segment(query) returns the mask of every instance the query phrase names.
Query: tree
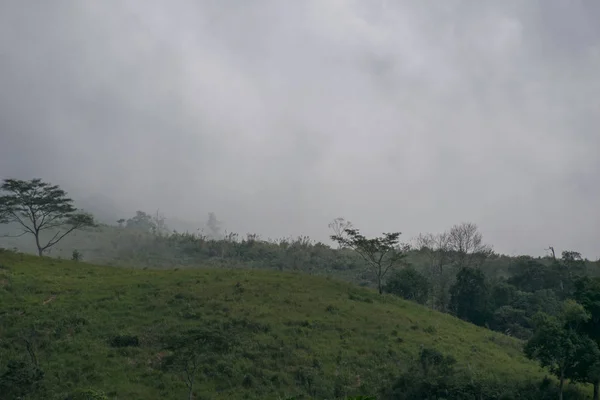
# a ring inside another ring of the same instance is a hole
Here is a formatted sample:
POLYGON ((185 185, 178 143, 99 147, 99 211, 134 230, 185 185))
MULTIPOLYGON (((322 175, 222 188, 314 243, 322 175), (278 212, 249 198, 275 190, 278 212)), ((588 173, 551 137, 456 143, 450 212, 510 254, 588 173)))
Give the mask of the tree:
POLYGON ((414 301, 421 304, 425 304, 428 297, 430 285, 426 277, 413 268, 409 267, 398 271, 394 272, 387 281, 384 290, 388 293, 394 294, 408 300, 414 301))
POLYGON ((477 224, 471 223, 461 223, 452 227, 448 233, 448 247, 452 253, 453 259, 459 266, 463 267, 480 266, 493 252, 491 246, 484 244, 482 235, 478 230, 477 224))
POLYGON ((25 398, 39 390, 45 376, 43 371, 37 365, 18 360, 9 360, 4 373, 0 377, 0 393, 2 393, 3 399, 21 399, 25 398))
POLYGON ((482 327, 488 321, 489 301, 489 289, 482 271, 478 268, 464 267, 457 273, 456 281, 450 289, 451 298, 450 299, 450 309, 457 317, 473 323, 482 327))
POLYGON ((205 365, 212 359, 217 359, 227 353, 231 348, 237 344, 237 338, 233 333, 231 329, 227 330, 222 327, 204 326, 199 328, 188 330, 167 338, 167 347, 173 353, 164 360, 164 367, 168 370, 176 371, 183 379, 188 389, 188 400, 194 399, 194 389, 197 377, 203 365, 205 365))
MULTIPOLYGON (((351 229, 353 226, 351 222, 346 220, 342 217, 338 217, 328 224, 328 226, 333 232, 335 236, 337 236, 341 237, 345 235, 345 230, 347 229, 351 229)), ((339 248, 343 248, 343 243, 342 245, 339 241, 338 244, 339 248)))
POLYGON ((433 298, 431 304, 432 307, 445 312, 448 303, 447 294, 448 296, 447 286, 449 280, 444 277, 445 272, 444 267, 451 262, 450 255, 449 233, 444 232, 439 234, 420 234, 416 239, 416 245, 419 251, 427 255, 430 262, 430 272, 433 298))
POLYGON ((560 280, 560 291, 562 294, 563 298, 569 298, 574 291, 575 290, 574 285, 577 280, 585 275, 586 263, 579 252, 572 251, 563 251, 560 260, 554 260, 553 265, 560 280))
POLYGON ((208 236, 212 239, 217 240, 221 238, 221 229, 222 223, 217 218, 215 213, 211 211, 208 215, 208 219, 206 224, 206 228, 207 226, 209 232, 208 236))
POLYGON ((578 382, 589 383, 593 385, 593 400, 598 400, 600 397, 600 349, 597 342, 590 338, 590 336, 582 335, 580 344, 577 349, 575 356, 577 362, 571 375, 571 379, 578 382))
POLYGON ((156 230, 156 226, 151 215, 150 215, 145 212, 137 210, 135 216, 131 218, 126 221, 126 228, 144 232, 151 233, 156 230))
POLYGON ((169 234, 169 229, 166 223, 166 217, 162 214, 159 213, 159 210, 157 210, 155 216, 151 218, 153 226, 152 233, 158 236, 164 236, 169 234))
POLYGON ((0 214, 4 223, 15 223, 23 230, 18 236, 29 234, 34 236, 39 256, 43 256, 43 252, 56 244, 73 231, 87 227, 95 226, 93 216, 87 213, 79 212, 73 204, 73 200, 67 197, 67 193, 58 186, 49 184, 38 179, 28 181, 12 179, 5 179, 0 189, 6 194, 0 196, 0 214), (42 243, 42 234, 46 231, 55 232, 45 244, 42 243))
POLYGON ((562 400, 563 396, 564 380, 570 378, 576 378, 581 375, 580 363, 582 355, 594 349, 590 347, 592 342, 578 332, 581 325, 588 321, 590 317, 581 305, 572 300, 568 300, 563 303, 563 309, 561 315, 557 317, 550 316, 544 313, 540 313, 535 316, 535 326, 533 335, 526 344, 524 350, 525 354, 528 358, 537 360, 542 367, 547 367, 559 380, 559 399, 562 400))
MULTIPOLYGON (((575 282, 575 286, 574 299, 583 306, 590 317, 581 327, 583 332, 600 347, 600 278, 594 278, 584 277, 575 282)), ((584 369, 584 374, 580 374, 584 379, 584 381, 591 383, 594 388, 594 400, 600 399, 600 351, 596 352, 591 351, 586 354, 584 364, 588 367, 584 369)))
POLYGON ((343 246, 351 248, 365 260, 370 271, 376 275, 378 291, 381 295, 383 292, 383 280, 388 272, 394 267, 405 262, 407 247, 399 245, 399 240, 400 232, 390 233, 383 233, 383 236, 369 239, 359 233, 359 229, 350 228, 346 228, 343 235, 331 235, 331 239, 343 246))
POLYGON ((534 292, 545 289, 557 290, 560 286, 560 277, 557 273, 556 268, 550 267, 530 257, 524 256, 520 256, 509 268, 509 272, 513 275, 508 279, 508 283, 513 285, 521 290, 529 292, 534 292))

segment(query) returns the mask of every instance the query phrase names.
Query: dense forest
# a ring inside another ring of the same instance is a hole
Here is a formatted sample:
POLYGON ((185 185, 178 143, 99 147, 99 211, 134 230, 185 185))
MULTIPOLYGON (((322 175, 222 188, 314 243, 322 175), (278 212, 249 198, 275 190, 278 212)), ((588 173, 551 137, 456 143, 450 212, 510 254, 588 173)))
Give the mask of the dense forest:
MULTIPOLYGON (((600 262, 588 260, 575 250, 558 254, 550 247, 546 257, 511 257, 495 253, 474 223, 458 223, 445 232, 423 234, 404 243, 400 232, 384 233, 379 237, 367 238, 350 222, 340 217, 323 225, 329 228, 333 245, 313 241, 308 237, 264 239, 257 234, 240 235, 223 231, 216 215, 210 212, 205 226, 194 233, 170 231, 165 216, 140 211, 113 224, 96 224, 92 215, 78 210, 60 187, 35 180, 5 180, 0 198, 0 217, 3 235, 0 247, 76 263, 84 261, 110 266, 134 268, 142 270, 210 269, 231 270, 272 270, 278 272, 292 272, 342 280, 386 296, 396 296, 434 310, 522 341, 523 354, 553 374, 558 381, 547 380, 524 398, 549 398, 543 396, 585 396, 572 385, 565 391, 565 382, 588 384, 593 388, 594 400, 599 398, 600 372, 600 262)), ((432 348, 420 349, 417 362, 420 367, 407 372, 380 394, 382 398, 398 399, 411 398, 518 398, 496 387, 484 388, 454 376, 456 360, 432 348)), ((26 390, 15 389, 14 385, 30 386, 33 394, 38 372, 36 363, 1 359, 0 384, 3 393, 15 393, 12 398, 29 398, 26 390)), ((2 346, 11 346, 4 340, 2 346)))

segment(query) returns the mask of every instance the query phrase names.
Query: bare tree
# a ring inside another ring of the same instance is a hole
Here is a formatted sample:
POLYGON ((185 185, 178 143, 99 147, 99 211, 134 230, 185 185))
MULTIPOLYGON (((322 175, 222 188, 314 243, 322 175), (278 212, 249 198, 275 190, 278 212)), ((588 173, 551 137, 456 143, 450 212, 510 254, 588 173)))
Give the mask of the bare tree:
POLYGON ((429 259, 430 263, 430 280, 433 286, 431 292, 432 296, 431 303, 431 307, 442 311, 446 310, 448 292, 447 294, 448 282, 444 275, 446 272, 444 268, 451 263, 450 250, 450 238, 449 233, 445 232, 438 234, 420 234, 416 239, 416 246, 419 251, 425 253, 429 259))
POLYGON ((383 280, 388 272, 394 267, 403 263, 407 253, 407 246, 399 245, 399 240, 400 232, 390 233, 383 233, 384 236, 368 239, 364 236, 356 229, 346 228, 343 236, 333 234, 330 238, 344 246, 351 248, 365 260, 370 270, 376 275, 378 290, 381 295, 383 291, 383 280))
POLYGON ((463 267, 480 266, 493 252, 491 246, 484 244, 482 235, 479 231, 477 225, 473 223, 468 223, 464 222, 453 226, 448 233, 449 248, 454 262, 463 267))
POLYGON ((168 235, 169 229, 166 223, 166 217, 161 213, 157 210, 154 216, 151 218, 152 224, 151 230, 155 235, 160 236, 168 235))
POLYGON ((448 232, 444 232, 439 234, 420 234, 416 239, 416 246, 419 251, 426 253, 430 261, 431 266, 441 272, 444 265, 449 261, 450 255, 450 238, 448 232))
POLYGON ((552 259, 555 260, 556 260, 556 256, 555 251, 553 246, 549 246, 548 250, 547 248, 546 250, 550 252, 551 254, 552 259))
MULTIPOLYGON (((348 221, 341 217, 338 217, 328 224, 328 226, 333 232, 335 237, 341 237, 345 236, 345 229, 352 229, 353 227, 352 222, 348 221)), ((345 245, 338 241, 338 248, 342 249, 345 245)))

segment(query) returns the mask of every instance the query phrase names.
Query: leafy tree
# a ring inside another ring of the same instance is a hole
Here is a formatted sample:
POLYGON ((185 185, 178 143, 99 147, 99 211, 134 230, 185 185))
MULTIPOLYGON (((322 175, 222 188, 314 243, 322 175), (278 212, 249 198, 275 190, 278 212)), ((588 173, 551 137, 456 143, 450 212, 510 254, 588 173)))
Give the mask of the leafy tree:
MULTIPOLYGON (((600 347, 600 278, 592 278, 586 277, 575 281, 575 287, 574 298, 581 304, 590 316, 589 320, 584 323, 581 328, 584 333, 600 347)), ((584 381, 592 383, 594 388, 594 400, 597 400, 600 396, 600 353, 591 351, 585 355, 584 359, 586 368, 583 375, 584 381)))
POLYGON ((359 233, 359 229, 347 228, 344 231, 345 235, 332 235, 331 239, 342 246, 351 248, 366 261, 369 269, 376 275, 378 291, 381 295, 383 292, 383 280, 389 271, 394 267, 404 262, 408 248, 399 245, 399 240, 400 232, 390 233, 383 233, 383 236, 369 239, 359 233))
POLYGON ((490 291, 490 301, 492 308, 496 309, 503 306, 511 305, 517 296, 517 289, 515 286, 503 281, 499 281, 492 285, 490 291))
POLYGON ((451 296, 450 301, 450 309, 456 316, 460 318, 478 325, 482 326, 488 321, 489 299, 489 289, 482 271, 478 268, 464 267, 457 274, 456 281, 450 289, 451 296))
POLYGON ((237 343, 237 339, 230 329, 228 330, 217 329, 211 326, 205 326, 201 328, 189 330, 166 339, 167 348, 173 352, 171 356, 165 358, 163 366, 168 370, 175 371, 181 375, 188 389, 188 398, 191 400, 194 398, 194 389, 200 369, 211 359, 224 355, 237 343))
POLYGON ((557 291, 561 294, 563 299, 569 298, 575 290, 575 282, 585 275, 586 264, 580 253, 573 251, 563 251, 560 260, 554 260, 552 266, 559 279, 559 287, 557 291))
POLYGON ((491 317, 490 328, 496 331, 499 331, 507 335, 513 336, 522 339, 528 339, 531 335, 531 329, 529 329, 529 317, 526 310, 519 309, 508 305, 504 305, 494 310, 494 311, 491 317))
POLYGON ((575 356, 577 362, 570 377, 575 381, 586 383, 591 383, 593 386, 593 399, 598 400, 600 397, 600 349, 597 342, 593 340, 587 335, 582 335, 580 344, 577 349, 575 356))
POLYGON ((42 256, 44 251, 55 245, 66 236, 76 230, 95 225, 91 214, 79 212, 73 205, 73 200, 67 197, 67 193, 58 186, 43 182, 39 179, 33 179, 29 181, 10 179, 5 179, 0 188, 5 194, 0 197, 0 214, 4 223, 16 223, 23 231, 18 236, 29 234, 34 236, 39 256, 42 256), (41 236, 44 231, 54 231, 53 236, 44 244, 41 236))
POLYGON ((384 289, 386 292, 394 294, 408 300, 414 301, 424 305, 427 301, 430 287, 430 283, 424 275, 420 273, 412 267, 409 267, 404 269, 394 272, 387 281, 384 289))
POLYGON ((508 280, 509 283, 524 291, 533 292, 544 289, 557 289, 560 284, 560 279, 556 271, 552 268, 530 257, 523 256, 518 258, 508 270, 512 275, 508 280))
POLYGON ((564 383, 565 379, 581 376, 580 366, 580 355, 594 349, 589 347, 592 343, 585 335, 581 335, 577 330, 590 318, 581 305, 572 300, 564 302, 562 312, 559 317, 550 316, 544 313, 539 313, 535 319, 535 329, 533 335, 526 344, 524 349, 525 355, 529 358, 538 360, 541 366, 546 367, 559 378, 559 399, 562 400, 564 383))
POLYGON ((397 380, 389 392, 384 394, 384 398, 392 400, 418 399, 456 398, 453 396, 449 395, 452 390, 455 383, 456 375, 455 367, 457 361, 451 356, 446 356, 435 349, 425 348, 421 348, 419 355, 418 362, 397 380))
POLYGON ((131 218, 126 221, 126 228, 144 232, 154 232, 156 226, 151 215, 150 215, 145 212, 137 210, 135 216, 131 218))
POLYGON ((35 393, 39 388, 44 378, 44 372, 38 366, 21 361, 11 360, 6 367, 6 371, 0 376, 0 391, 3 399, 21 399, 28 395, 35 393))

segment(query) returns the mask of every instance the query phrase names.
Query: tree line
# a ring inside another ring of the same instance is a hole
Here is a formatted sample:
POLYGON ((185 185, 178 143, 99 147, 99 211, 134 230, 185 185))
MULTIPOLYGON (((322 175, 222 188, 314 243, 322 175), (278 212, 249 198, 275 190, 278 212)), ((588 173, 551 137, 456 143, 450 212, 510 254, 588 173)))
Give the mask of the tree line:
MULTIPOLYGON (((302 237, 296 239, 269 241, 251 233, 243 237, 233 233, 222 233, 221 222, 210 212, 206 225, 207 233, 181 233, 170 231, 163 216, 138 211, 132 218, 117 220, 117 227, 103 227, 114 233, 118 241, 119 231, 138 232, 143 254, 152 255, 166 254, 179 263, 205 261, 250 265, 283 269, 357 271, 363 280, 373 285, 380 294, 390 293, 452 315, 469 322, 525 340, 525 354, 550 370, 560 381, 560 394, 565 380, 590 383, 594 388, 594 399, 598 399, 600 382, 600 283, 598 263, 591 263, 575 251, 564 251, 558 258, 552 249, 551 257, 537 258, 526 256, 507 258, 496 254, 473 223, 457 224, 444 233, 419 235, 413 245, 400 242, 401 232, 390 232, 371 238, 365 236, 347 220, 338 217, 328 225, 333 233, 330 237, 337 248, 302 237), (503 261, 504 274, 493 273, 488 266, 503 261)), ((0 222, 12 224, 21 231, 11 236, 31 235, 40 256, 76 231, 99 227, 92 215, 77 209, 65 191, 40 179, 25 180, 5 179, 0 189, 0 222)), ((73 258, 81 259, 81 254, 74 251, 73 258)))

